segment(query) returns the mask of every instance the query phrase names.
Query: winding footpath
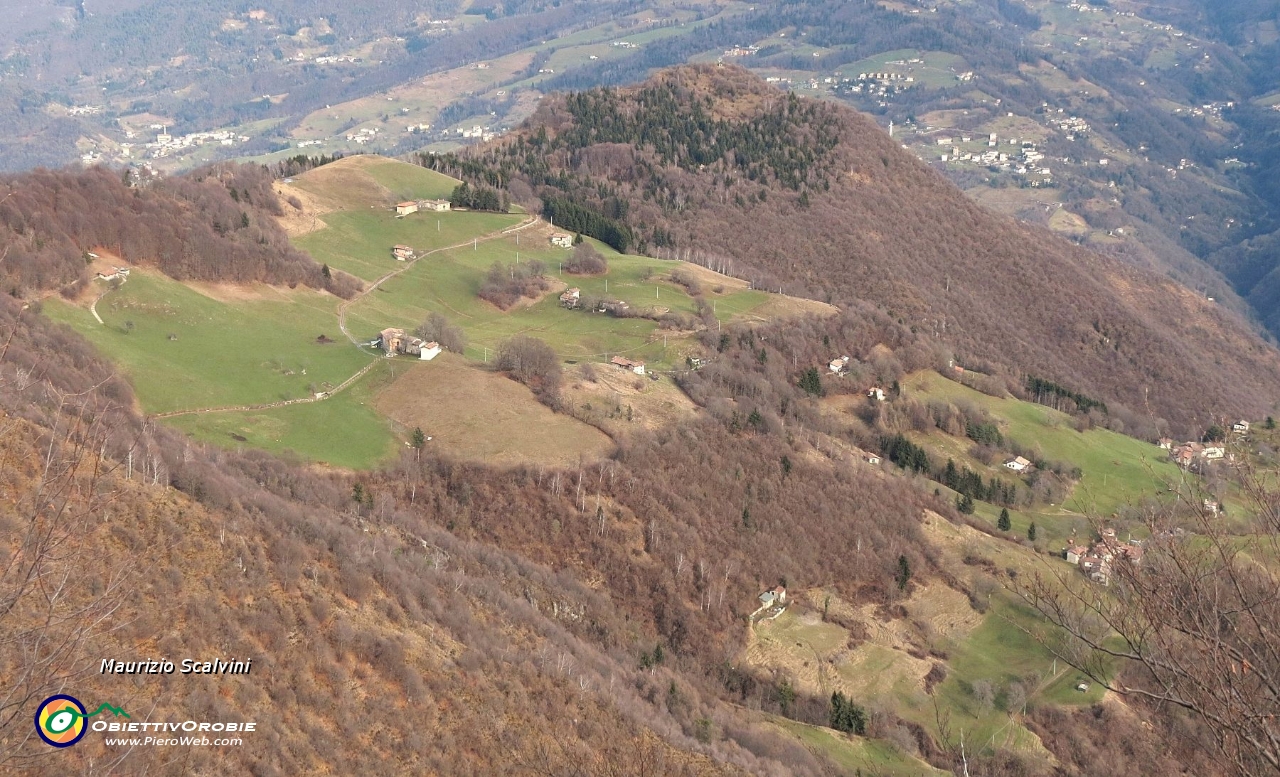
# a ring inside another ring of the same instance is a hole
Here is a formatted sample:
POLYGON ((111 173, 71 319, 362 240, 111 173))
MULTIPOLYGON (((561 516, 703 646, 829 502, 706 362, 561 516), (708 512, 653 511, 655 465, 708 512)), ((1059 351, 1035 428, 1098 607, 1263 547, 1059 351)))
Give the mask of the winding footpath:
MULTIPOLYGON (((340 304, 337 311, 340 330, 360 351, 368 353, 366 343, 358 340, 347 330, 346 315, 349 308, 387 281, 409 270, 419 261, 437 253, 464 248, 468 242, 476 244, 502 238, 536 225, 541 219, 534 215, 511 227, 463 242, 430 250, 406 262, 403 266, 380 277, 356 295, 340 304)), ((293 405, 321 402, 347 389, 372 369, 382 357, 369 353, 374 359, 334 389, 319 395, 259 404, 178 410, 155 414, 151 417, 160 419, 199 414, 246 411, 257 411, 293 405)))

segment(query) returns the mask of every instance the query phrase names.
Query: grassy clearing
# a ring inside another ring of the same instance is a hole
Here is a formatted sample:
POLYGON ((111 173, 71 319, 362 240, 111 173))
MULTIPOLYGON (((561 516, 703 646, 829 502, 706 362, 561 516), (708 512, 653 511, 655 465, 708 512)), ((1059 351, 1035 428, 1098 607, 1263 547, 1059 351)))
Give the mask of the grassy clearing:
POLYGON ((903 753, 889 743, 879 740, 844 735, 829 729, 802 723, 778 716, 769 715, 767 720, 794 738, 812 752, 816 752, 829 758, 849 774, 861 773, 881 775, 888 777, 914 777, 946 774, 915 757, 903 753))
POLYGON ((244 446, 265 450, 285 457, 350 469, 369 469, 393 457, 402 444, 393 432, 393 423, 375 412, 373 398, 377 391, 395 378, 393 364, 379 364, 370 374, 344 392, 322 402, 295 405, 258 411, 194 414, 168 419, 168 423, 195 438, 229 448, 244 446))
POLYGON ((261 286, 241 301, 226 302, 207 297, 156 272, 135 269, 127 282, 96 305, 106 325, 99 325, 87 310, 53 299, 44 306, 49 317, 73 326, 125 372, 147 412, 262 403, 309 396, 313 387, 322 391, 324 384, 338 385, 366 364, 369 359, 344 341, 317 345, 316 338, 323 334, 335 340, 342 339, 336 323, 337 298, 306 289, 284 290, 261 286))
POLYGON ((389 160, 381 160, 379 164, 371 165, 365 170, 374 180, 391 192, 397 200, 417 199, 448 199, 460 181, 445 175, 416 165, 389 160))
POLYGON ((1184 473, 1168 459, 1166 453, 1152 444, 1102 429, 1076 432, 1068 415, 1034 403, 990 397, 932 372, 914 374, 903 383, 907 390, 923 399, 939 399, 972 404, 983 408, 999 419, 1005 436, 1023 445, 1040 451, 1046 459, 1066 462, 1080 468, 1083 477, 1062 507, 1075 513, 1110 516, 1122 505, 1133 505, 1166 492, 1169 487, 1183 481, 1184 473))
MULTIPOLYGON (((483 359, 503 341, 518 333, 542 338, 566 359, 600 361, 620 352, 649 363, 658 369, 682 362, 684 337, 668 337, 665 347, 656 322, 642 318, 618 318, 582 310, 565 310, 558 302, 558 290, 570 286, 580 288, 584 295, 608 296, 628 302, 633 309, 693 313, 697 304, 684 288, 667 279, 678 263, 644 257, 621 255, 600 244, 596 245, 610 262, 607 275, 588 277, 562 274, 558 268, 569 252, 549 247, 544 238, 532 231, 437 254, 422 260, 351 307, 348 312, 348 328, 356 336, 372 335, 388 325, 414 327, 435 311, 467 330, 469 358, 483 359), (520 262, 542 261, 556 285, 543 299, 503 312, 476 296, 486 273, 493 263, 515 264, 518 253, 520 262)), ((721 294, 709 285, 703 291, 723 321, 750 315, 776 295, 743 289, 727 280, 721 294)))
POLYGON ((400 375, 378 392, 372 406, 396 423, 398 433, 406 439, 416 426, 432 439, 429 445, 459 458, 478 460, 501 465, 536 463, 566 466, 608 455, 614 447, 610 438, 595 428, 566 415, 556 414, 537 400, 527 388, 499 374, 489 372, 453 354, 443 354, 428 363, 398 358, 400 375))
POLYGON ((398 219, 392 211, 380 207, 330 214, 324 217, 328 227, 294 239, 295 244, 312 255, 318 261, 367 281, 372 281, 402 266, 391 254, 391 247, 397 244, 410 245, 420 253, 455 244, 516 225, 522 220, 520 215, 467 212, 422 212, 398 219))

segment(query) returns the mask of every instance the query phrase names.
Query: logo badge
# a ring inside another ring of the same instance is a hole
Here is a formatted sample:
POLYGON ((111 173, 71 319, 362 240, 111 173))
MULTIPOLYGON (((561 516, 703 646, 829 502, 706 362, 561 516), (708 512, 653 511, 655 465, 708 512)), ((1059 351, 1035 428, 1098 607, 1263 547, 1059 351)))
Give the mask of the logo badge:
POLYGON ((69 695, 59 694, 45 699, 39 706, 35 715, 35 726, 40 737, 48 745, 59 748, 68 747, 77 743, 85 734, 88 728, 86 720, 88 716, 86 709, 79 700, 69 695))

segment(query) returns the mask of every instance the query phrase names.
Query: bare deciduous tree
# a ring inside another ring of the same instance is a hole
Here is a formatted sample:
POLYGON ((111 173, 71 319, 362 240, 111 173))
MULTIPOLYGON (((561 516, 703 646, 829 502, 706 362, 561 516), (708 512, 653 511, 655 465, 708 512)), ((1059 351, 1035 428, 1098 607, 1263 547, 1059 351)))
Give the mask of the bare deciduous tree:
MULTIPOLYGON (((115 496, 108 486, 110 466, 101 456, 108 431, 98 415, 64 397, 55 416, 58 424, 41 439, 42 456, 31 487, 23 489, 0 534, 0 772, 18 768, 50 750, 22 747, 37 736, 31 718, 41 699, 64 690, 72 680, 89 669, 88 649, 95 637, 112 629, 129 573, 105 544, 101 512, 115 496)), ((17 435, 33 431, 0 413, 0 433, 17 435)), ((15 454, 10 448, 0 449, 0 467, 17 466, 4 458, 15 454)))
POLYGON ((1116 693, 1179 707, 1202 721, 1213 736, 1222 759, 1239 775, 1280 773, 1280 581, 1275 565, 1280 556, 1280 495, 1245 467, 1238 478, 1255 511, 1246 532, 1232 533, 1223 517, 1202 506, 1201 494, 1191 489, 1174 504, 1149 510, 1143 519, 1151 533, 1140 565, 1118 560, 1107 588, 1067 571, 1051 569, 1015 586, 1018 594, 1060 628, 1061 642, 1041 638, 1060 657, 1116 693))

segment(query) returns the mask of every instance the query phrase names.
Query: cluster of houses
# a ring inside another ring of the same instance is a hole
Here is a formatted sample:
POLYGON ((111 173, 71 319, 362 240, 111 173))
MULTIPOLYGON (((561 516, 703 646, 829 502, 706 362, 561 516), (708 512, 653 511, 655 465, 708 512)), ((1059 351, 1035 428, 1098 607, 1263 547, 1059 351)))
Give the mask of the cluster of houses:
MULTIPOLYGON (((620 300, 608 299, 601 299, 595 306, 592 312, 605 313, 624 318, 630 311, 629 303, 620 300)), ((560 305, 569 309, 579 309, 583 303, 581 288, 574 287, 565 290, 559 296, 560 305)))
POLYGON ((634 361, 625 357, 619 356, 615 356, 610 359, 610 363, 623 369, 628 370, 638 375, 645 375, 645 363, 642 361, 634 361))
POLYGON ((422 211, 446 212, 451 209, 451 204, 449 200, 445 199, 429 199, 425 200, 405 201, 396 204, 395 208, 397 216, 405 216, 422 211))
MULTIPOLYGON (((1171 438, 1163 437, 1157 443, 1160 448, 1169 451, 1171 457, 1177 464, 1185 469, 1201 467, 1218 460, 1231 460, 1232 456, 1227 451, 1225 443, 1220 441, 1204 442, 1189 441, 1176 446, 1171 438)), ((1235 422, 1232 426, 1232 431, 1239 435, 1248 435, 1251 423, 1243 419, 1235 422)))
POLYGON ((1114 529, 1106 528, 1101 531, 1099 539, 1089 546, 1074 544, 1067 548, 1064 555, 1067 562, 1079 566, 1082 572, 1092 580, 1108 586, 1115 562, 1119 559, 1136 566, 1140 564, 1145 550, 1140 543, 1131 539, 1125 542, 1120 542, 1114 529))
MULTIPOLYGON (((1056 116, 1048 120, 1050 124, 1066 134, 1067 140, 1075 140, 1077 136, 1082 136, 1091 130, 1090 126, 1085 120, 1075 116, 1068 116, 1058 117, 1056 116)), ((1063 109, 1056 109, 1059 114, 1063 114, 1063 109)), ((1046 103, 1041 106, 1047 108, 1048 104, 1046 103)))
MULTIPOLYGON (((1011 148, 1006 151, 1000 150, 1001 141, 996 133, 991 133, 985 143, 987 151, 969 151, 954 147, 958 144, 975 142, 971 136, 963 135, 957 138, 949 136, 937 138, 935 142, 938 146, 953 147, 950 151, 941 155, 940 160, 944 162, 961 163, 967 162, 975 165, 987 167, 995 166, 1024 175, 1033 173, 1042 176, 1046 181, 1051 180, 1052 173, 1050 168, 1044 164, 1045 156, 1033 143, 1009 137, 1005 141, 1011 148)), ((978 142, 983 142, 980 136, 978 142)))
POLYGON ((379 131, 377 128, 368 127, 362 128, 357 132, 346 133, 343 138, 349 142, 353 142, 359 145, 364 145, 375 139, 379 131))
POLYGON ((477 139, 486 142, 493 139, 497 133, 487 126, 475 125, 469 128, 460 127, 455 129, 456 134, 466 139, 477 139))
MULTIPOLYGON (((108 281, 119 279, 123 281, 127 278, 130 273, 130 268, 126 267, 115 267, 112 273, 97 272, 96 279, 108 281)), ((97 255, 90 255, 96 257, 97 255)))
POLYGON ((416 356, 422 360, 431 360, 441 353, 442 349, 436 341, 425 341, 420 338, 406 334, 405 330, 397 328, 388 328, 381 331, 375 345, 382 349, 387 357, 392 357, 398 354, 416 356))
POLYGON ((1191 441, 1175 446, 1171 438, 1162 438, 1158 444, 1161 449, 1168 450, 1173 461, 1185 469, 1207 465, 1208 463, 1226 458, 1226 446, 1220 442, 1203 443, 1191 441))
MULTIPOLYGON (((239 135, 229 130, 190 133, 176 138, 167 132, 167 127, 162 125, 159 130, 153 143, 146 144, 153 157, 164 157, 175 151, 216 143, 223 146, 231 146, 238 142, 247 142, 250 138, 244 135, 239 135)), ((132 148, 132 144, 122 144, 122 148, 132 148)), ((129 156, 128 152, 122 155, 129 156)))
POLYGON ((363 62, 363 58, 346 55, 322 55, 314 57, 313 62, 320 65, 329 64, 345 63, 358 64, 363 62))

